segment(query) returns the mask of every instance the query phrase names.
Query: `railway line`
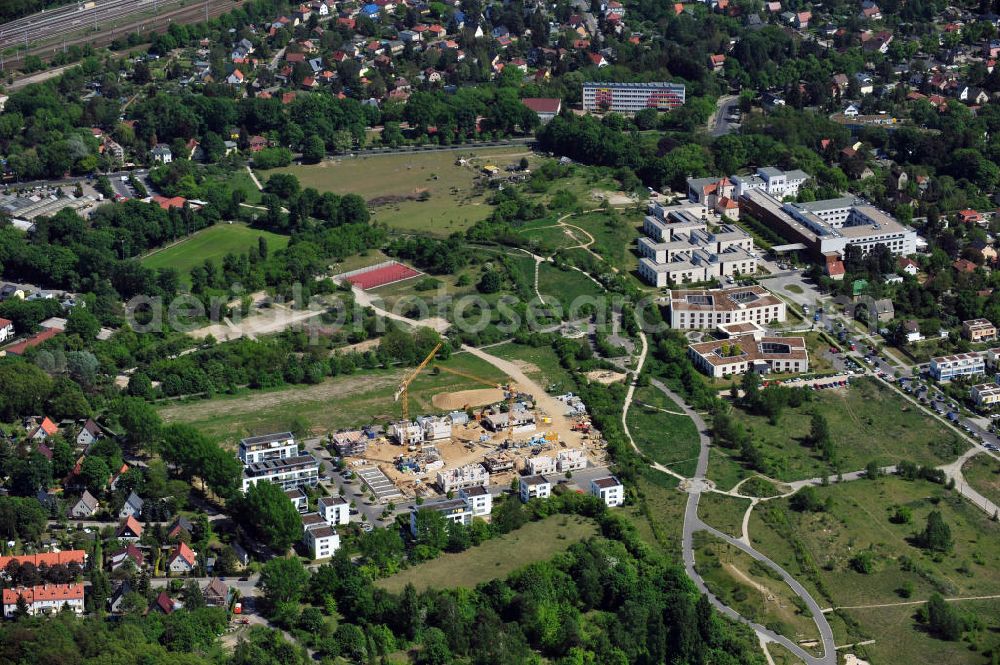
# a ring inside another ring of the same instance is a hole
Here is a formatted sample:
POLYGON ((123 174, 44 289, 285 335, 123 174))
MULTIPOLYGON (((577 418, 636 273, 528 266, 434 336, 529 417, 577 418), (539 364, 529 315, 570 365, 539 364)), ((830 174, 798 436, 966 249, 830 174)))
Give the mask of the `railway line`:
POLYGON ((68 46, 86 43, 101 46, 109 44, 117 37, 140 31, 161 30, 172 22, 193 22, 215 17, 241 5, 243 0, 127 0, 93 0, 38 13, 0 25, 0 52, 3 56, 1 68, 8 70, 17 67, 27 55, 50 56, 68 46))

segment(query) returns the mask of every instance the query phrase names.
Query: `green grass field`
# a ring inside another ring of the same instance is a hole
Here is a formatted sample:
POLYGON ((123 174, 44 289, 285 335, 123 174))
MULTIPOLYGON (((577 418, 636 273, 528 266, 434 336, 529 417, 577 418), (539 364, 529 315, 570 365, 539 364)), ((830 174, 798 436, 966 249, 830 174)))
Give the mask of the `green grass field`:
POLYGON ((707 477, 713 480, 720 489, 729 490, 752 473, 746 469, 733 457, 737 452, 724 450, 713 446, 710 450, 709 466, 707 477))
POLYGON ((567 269, 563 270, 545 262, 539 266, 538 290, 544 298, 547 304, 556 299, 563 307, 563 318, 577 318, 582 307, 604 298, 605 291, 585 275, 575 270, 567 269))
MULTIPOLYGON (((401 416, 401 405, 392 399, 402 377, 412 369, 403 369, 360 372, 354 375, 333 377, 314 386, 287 386, 273 390, 257 391, 229 396, 217 396, 209 400, 185 402, 168 402, 158 405, 159 414, 166 422, 183 422, 191 424, 218 440, 232 443, 245 436, 289 429, 296 430, 300 423, 315 434, 323 434, 334 429, 358 426, 374 422, 386 423, 401 416)), ((410 414, 439 413, 431 401, 435 393, 480 388, 480 384, 443 372, 436 375, 427 370, 413 380, 409 389, 410 414)), ((457 354, 445 362, 449 367, 491 380, 502 381, 503 375, 489 364, 468 354, 457 354)))
POLYGON ((996 504, 1000 506, 1000 463, 983 453, 969 460, 963 468, 963 474, 969 485, 996 504))
POLYGON ((575 381, 572 374, 562 366, 556 353, 549 346, 535 347, 511 342, 490 348, 488 352, 499 357, 519 364, 527 375, 554 394, 575 390, 575 381))
POLYGON ((747 508, 750 504, 750 500, 737 498, 712 492, 702 494, 699 504, 699 517, 708 524, 729 535, 736 537, 742 537, 742 520, 747 508))
POLYGON ((643 501, 636 507, 627 506, 622 509, 631 518, 643 540, 674 561, 681 561, 681 530, 687 494, 677 489, 678 481, 672 477, 645 466, 640 469, 636 487, 643 501))
MULTIPOLYGON (((875 481, 861 480, 816 489, 821 501, 833 500, 829 513, 799 513, 788 509, 788 500, 780 499, 758 506, 750 518, 751 542, 805 585, 823 606, 845 607, 841 611, 861 624, 858 630, 836 636, 839 642, 875 637, 876 643, 865 647, 875 663, 951 664, 984 663, 983 657, 962 644, 942 642, 925 634, 912 618, 917 606, 895 604, 926 600, 935 590, 948 598, 1000 595, 1000 525, 951 490, 925 481, 907 482, 894 476, 875 481), (922 530, 931 511, 939 510, 955 541, 951 553, 934 555, 914 545, 911 537, 922 530), (871 574, 856 572, 850 561, 861 551, 870 552, 874 564, 871 574), (891 518, 899 505, 907 507, 913 516, 910 523, 895 523, 891 518), (854 607, 889 604, 895 607, 859 609, 854 607), (909 587, 909 597, 899 590, 909 587)), ((983 621, 983 629, 972 635, 980 653, 999 645, 997 602, 959 601, 958 606, 983 621)))
POLYGON ((422 153, 408 153, 327 160, 315 165, 295 165, 258 174, 262 181, 274 173, 290 173, 296 176, 303 187, 312 187, 322 192, 329 191, 340 194, 355 193, 365 198, 374 209, 373 220, 387 225, 397 232, 418 232, 441 236, 462 231, 489 215, 491 208, 487 202, 491 192, 478 191, 475 184, 483 166, 492 164, 502 168, 526 155, 532 163, 536 160, 526 147, 510 147, 422 153), (466 165, 455 164, 460 157, 470 160, 466 165), (424 201, 416 200, 424 191, 430 197, 424 201))
POLYGON ((176 268, 180 273, 182 282, 186 284, 190 282, 190 269, 203 264, 205 260, 210 259, 220 266, 224 256, 230 253, 244 253, 252 247, 256 247, 260 236, 267 239, 269 252, 285 248, 288 243, 289 237, 249 227, 242 224, 218 224, 204 229, 181 241, 163 249, 152 252, 141 259, 143 265, 152 269, 171 267, 176 268))
POLYGON ((742 615, 770 628, 794 641, 815 639, 820 635, 808 610, 800 610, 796 604, 798 597, 776 572, 757 562, 744 552, 706 533, 695 533, 696 565, 708 588, 727 605, 735 609, 742 615))
POLYGON ((597 534, 597 527, 592 520, 577 516, 553 515, 537 522, 528 523, 519 529, 459 553, 446 553, 431 561, 417 565, 390 577, 376 582, 377 586, 396 593, 401 592, 406 584, 413 584, 417 590, 461 587, 470 589, 481 583, 503 577, 528 564, 549 559, 573 544, 597 534))
POLYGON ((641 235, 642 214, 631 210, 606 212, 593 212, 575 216, 565 220, 566 224, 582 228, 594 238, 594 242, 590 249, 601 256, 614 267, 626 272, 636 269, 638 262, 638 258, 634 251, 637 238, 641 235))
POLYGON ((737 418, 752 431, 754 441, 759 443, 772 469, 771 476, 784 481, 820 476, 831 472, 829 465, 821 459, 818 452, 804 445, 810 428, 812 413, 825 414, 835 445, 841 471, 861 470, 871 460, 882 466, 895 464, 902 460, 935 466, 954 459, 969 446, 941 423, 917 410, 893 391, 870 379, 861 379, 852 382, 848 389, 813 391, 813 400, 796 409, 785 409, 776 425, 770 424, 766 418, 737 411, 737 418))
POLYGON ((678 411, 678 407, 658 390, 650 385, 637 389, 635 398, 636 402, 629 411, 628 422, 631 433, 638 447, 652 459, 685 476, 693 476, 699 447, 698 433, 693 421, 685 415, 678 415, 659 410, 664 408, 670 411, 678 411))

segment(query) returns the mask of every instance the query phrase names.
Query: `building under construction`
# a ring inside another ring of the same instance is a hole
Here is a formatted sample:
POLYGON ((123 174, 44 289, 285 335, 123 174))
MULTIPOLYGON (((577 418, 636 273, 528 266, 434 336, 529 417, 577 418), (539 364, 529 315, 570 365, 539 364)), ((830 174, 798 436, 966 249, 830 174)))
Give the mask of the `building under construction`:
POLYGON ((438 472, 436 478, 439 489, 445 493, 461 489, 478 486, 485 486, 489 484, 490 475, 481 464, 471 464, 457 468, 438 472))
POLYGON ((351 430, 353 431, 338 432, 332 436, 332 442, 337 454, 343 457, 350 456, 357 457, 363 455, 367 449, 368 442, 369 438, 366 432, 359 430, 351 430))

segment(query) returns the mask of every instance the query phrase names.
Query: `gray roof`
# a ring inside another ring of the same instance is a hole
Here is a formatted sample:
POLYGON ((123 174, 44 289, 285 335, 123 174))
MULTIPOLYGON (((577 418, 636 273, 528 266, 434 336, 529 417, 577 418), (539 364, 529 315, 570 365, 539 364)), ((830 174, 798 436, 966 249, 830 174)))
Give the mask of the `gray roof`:
POLYGON ((99 505, 98 501, 88 490, 84 490, 76 505, 83 503, 86 507, 92 511, 96 511, 99 505))
POLYGON ((140 497, 133 491, 131 491, 124 504, 131 506, 136 513, 141 512, 144 502, 144 500, 140 497))

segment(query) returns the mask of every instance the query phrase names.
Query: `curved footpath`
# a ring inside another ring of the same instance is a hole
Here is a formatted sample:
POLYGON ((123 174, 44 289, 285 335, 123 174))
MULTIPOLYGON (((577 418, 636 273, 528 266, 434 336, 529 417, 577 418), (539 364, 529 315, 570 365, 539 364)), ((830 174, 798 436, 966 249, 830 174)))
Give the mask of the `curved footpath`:
POLYGON ((710 440, 707 434, 707 426, 702 417, 690 407, 676 394, 655 378, 651 383, 666 395, 692 419, 698 429, 700 448, 695 474, 687 485, 688 497, 684 518, 682 538, 682 554, 686 572, 698 588, 720 612, 753 628, 762 640, 779 643, 809 665, 838 665, 833 632, 820 606, 804 587, 779 565, 742 540, 731 537, 704 523, 698 516, 698 509, 701 493, 710 488, 705 479, 708 469, 710 440), (699 531, 705 531, 739 549, 777 572, 795 593, 801 597, 812 614, 823 646, 823 657, 813 656, 787 638, 747 619, 723 603, 710 592, 696 569, 693 542, 693 534, 699 531))

